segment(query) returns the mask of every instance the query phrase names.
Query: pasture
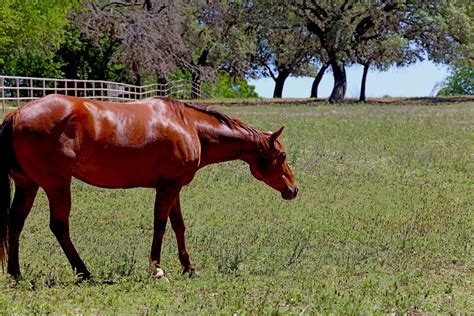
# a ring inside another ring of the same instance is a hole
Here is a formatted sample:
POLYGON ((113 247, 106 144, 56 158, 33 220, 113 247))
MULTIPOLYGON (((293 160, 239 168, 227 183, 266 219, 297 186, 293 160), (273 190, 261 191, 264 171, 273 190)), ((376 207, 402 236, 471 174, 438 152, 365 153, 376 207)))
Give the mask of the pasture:
POLYGON ((153 280, 147 271, 152 234, 154 191, 144 189, 122 190, 104 190, 74 181, 71 232, 75 245, 94 276, 92 281, 79 282, 73 274, 65 256, 48 226, 49 212, 45 195, 41 190, 21 236, 20 257, 23 279, 17 283, 5 275, 0 275, 0 310, 4 313, 115 313, 128 314, 183 313, 191 314, 238 313, 391 313, 431 312, 436 313, 474 313, 473 242, 474 228, 473 207, 474 103, 429 105, 275 105, 214 108, 240 118, 262 130, 275 130, 285 124, 282 137, 288 149, 290 161, 300 187, 300 195, 291 202, 282 200, 279 193, 254 179, 243 161, 214 165, 200 171, 194 180, 182 193, 182 208, 185 219, 188 251, 201 277, 193 279, 182 276, 173 231, 168 223, 162 254, 162 264, 168 280, 153 280))

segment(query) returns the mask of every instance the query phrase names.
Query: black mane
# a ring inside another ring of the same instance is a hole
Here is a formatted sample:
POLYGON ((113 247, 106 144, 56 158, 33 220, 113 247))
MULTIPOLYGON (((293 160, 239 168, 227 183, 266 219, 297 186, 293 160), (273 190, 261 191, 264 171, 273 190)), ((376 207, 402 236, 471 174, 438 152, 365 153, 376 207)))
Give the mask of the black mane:
POLYGON ((221 122, 225 124, 230 127, 233 127, 237 125, 244 124, 243 122, 234 118, 217 111, 202 105, 193 103, 183 103, 185 106, 193 109, 210 115, 217 119, 221 122), (238 123, 240 124, 235 124, 238 123))
POLYGON ((167 97, 153 97, 160 99, 164 101, 168 101, 178 105, 190 108, 195 110, 209 115, 215 118, 220 122, 226 125, 230 128, 240 128, 246 131, 250 134, 261 140, 263 142, 265 142, 265 134, 262 132, 254 128, 242 121, 236 118, 227 115, 215 110, 210 109, 207 107, 199 104, 183 102, 171 99, 167 97))

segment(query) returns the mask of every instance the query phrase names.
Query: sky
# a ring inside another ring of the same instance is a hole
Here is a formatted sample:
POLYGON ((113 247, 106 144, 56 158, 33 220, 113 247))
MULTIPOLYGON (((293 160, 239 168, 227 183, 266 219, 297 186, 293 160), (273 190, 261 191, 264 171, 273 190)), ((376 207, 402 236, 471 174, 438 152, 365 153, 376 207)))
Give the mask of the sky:
MULTIPOLYGON (((382 97, 386 96, 395 97, 408 97, 429 96, 433 95, 433 90, 436 85, 444 80, 448 74, 448 67, 441 65, 436 65, 429 61, 418 62, 408 67, 400 68, 393 67, 385 72, 370 69, 367 79, 366 97, 382 97)), ((304 98, 309 97, 313 79, 308 77, 296 78, 291 77, 286 80, 283 92, 283 98, 304 98)), ((363 67, 356 65, 346 68, 348 85, 346 97, 351 98, 359 98, 361 80, 363 67)), ((269 98, 273 97, 274 82, 270 77, 256 80, 250 80, 249 83, 256 86, 256 90, 260 97, 269 98)), ((318 96, 322 98, 328 98, 332 90, 333 82, 332 73, 328 70, 320 83, 318 96)))

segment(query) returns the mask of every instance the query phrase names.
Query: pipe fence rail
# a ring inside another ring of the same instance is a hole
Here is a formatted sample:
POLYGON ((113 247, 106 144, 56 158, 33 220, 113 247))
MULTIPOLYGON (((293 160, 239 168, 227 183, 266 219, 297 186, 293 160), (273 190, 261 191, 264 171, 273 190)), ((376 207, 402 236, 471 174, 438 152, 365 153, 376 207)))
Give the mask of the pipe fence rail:
POLYGON ((98 80, 59 79, 10 76, 0 76, 0 99, 4 112, 7 101, 12 103, 19 107, 23 101, 30 101, 51 94, 60 94, 102 100, 124 102, 138 100, 158 96, 170 97, 180 99, 190 99, 201 98, 202 94, 200 88, 194 86, 190 80, 183 79, 179 80, 171 81, 166 84, 152 84, 141 86, 98 80))

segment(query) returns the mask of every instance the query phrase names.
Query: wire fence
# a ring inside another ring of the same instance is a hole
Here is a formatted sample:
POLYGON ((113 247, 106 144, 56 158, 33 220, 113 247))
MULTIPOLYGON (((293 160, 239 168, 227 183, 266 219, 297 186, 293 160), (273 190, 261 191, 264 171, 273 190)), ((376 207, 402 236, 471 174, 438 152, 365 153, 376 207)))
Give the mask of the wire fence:
POLYGON ((199 87, 195 87, 190 80, 183 79, 179 80, 171 81, 166 84, 152 84, 141 86, 105 81, 43 78, 8 76, 0 76, 0 100, 4 111, 7 103, 19 107, 23 102, 33 100, 51 94, 62 94, 71 96, 84 97, 101 100, 123 102, 138 100, 155 96, 161 96, 170 97, 178 99, 193 99, 202 97, 201 90, 199 87))

